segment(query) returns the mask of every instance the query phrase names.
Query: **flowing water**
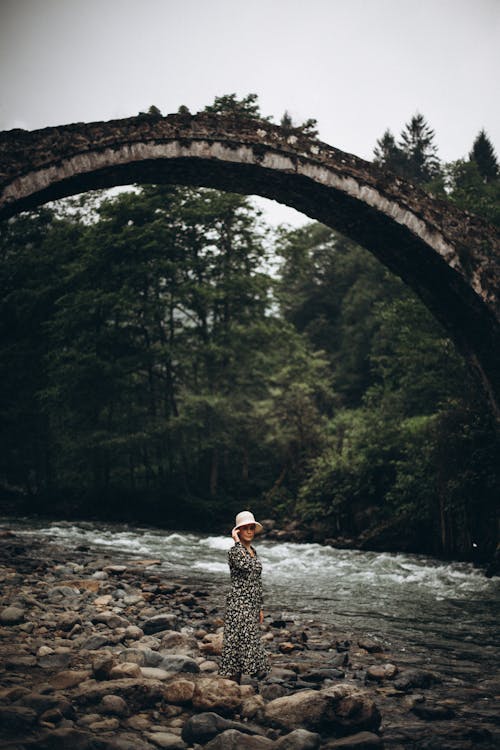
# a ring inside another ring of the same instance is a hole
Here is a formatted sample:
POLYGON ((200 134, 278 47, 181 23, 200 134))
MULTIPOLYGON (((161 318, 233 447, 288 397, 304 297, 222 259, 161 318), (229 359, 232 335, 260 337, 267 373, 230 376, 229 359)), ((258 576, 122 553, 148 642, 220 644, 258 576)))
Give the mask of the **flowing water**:
MULTIPOLYGON (((257 539, 255 545, 262 561, 266 612, 272 616, 300 621, 317 620, 327 623, 336 631, 357 633, 374 638, 400 653, 409 652, 416 664, 437 666, 455 676, 472 671, 480 674, 499 661, 498 625, 500 612, 500 583, 498 578, 488 579, 483 572, 465 563, 449 563, 423 556, 335 549, 317 544, 281 543, 257 539)), ((157 571, 167 579, 181 580, 210 591, 213 607, 223 612, 224 597, 229 581, 227 551, 233 542, 230 537, 215 536, 84 522, 76 524, 37 522, 3 522, 23 537, 36 535, 72 548, 82 545, 111 555, 161 559, 157 571)))

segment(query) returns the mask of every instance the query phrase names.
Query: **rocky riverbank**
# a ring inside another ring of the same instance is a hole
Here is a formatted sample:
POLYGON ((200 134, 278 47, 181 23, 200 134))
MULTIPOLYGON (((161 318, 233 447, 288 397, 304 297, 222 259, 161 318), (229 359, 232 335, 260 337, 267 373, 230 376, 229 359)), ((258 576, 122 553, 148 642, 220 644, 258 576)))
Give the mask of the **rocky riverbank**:
POLYGON ((216 675, 222 637, 222 612, 214 607, 207 592, 165 577, 155 560, 119 559, 88 548, 70 550, 35 539, 29 542, 6 531, 0 537, 0 749, 141 750, 204 748, 211 750, 305 750, 342 748, 412 750, 492 750, 500 745, 497 696, 500 692, 500 681, 496 674, 449 676, 435 664, 423 670, 410 653, 390 653, 384 645, 355 633, 336 632, 320 622, 301 622, 267 618, 261 633, 274 663, 271 674, 258 685, 247 678, 241 686, 216 675))

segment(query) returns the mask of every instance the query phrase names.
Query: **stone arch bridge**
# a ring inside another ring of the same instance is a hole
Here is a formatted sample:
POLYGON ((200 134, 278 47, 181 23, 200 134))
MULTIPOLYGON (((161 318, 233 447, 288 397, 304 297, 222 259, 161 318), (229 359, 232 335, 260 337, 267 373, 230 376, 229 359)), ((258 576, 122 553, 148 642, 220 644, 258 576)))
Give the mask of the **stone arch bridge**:
POLYGON ((33 131, 15 130, 0 133, 0 218, 4 219, 51 200, 97 188, 136 183, 176 183, 260 195, 284 203, 335 229, 365 247, 412 288, 444 326, 481 383, 496 416, 500 417, 500 305, 498 291, 500 276, 500 245, 497 230, 478 218, 432 197, 410 184, 368 162, 292 130, 286 130, 265 121, 232 116, 203 114, 179 115, 143 116, 107 122, 81 123, 33 131))

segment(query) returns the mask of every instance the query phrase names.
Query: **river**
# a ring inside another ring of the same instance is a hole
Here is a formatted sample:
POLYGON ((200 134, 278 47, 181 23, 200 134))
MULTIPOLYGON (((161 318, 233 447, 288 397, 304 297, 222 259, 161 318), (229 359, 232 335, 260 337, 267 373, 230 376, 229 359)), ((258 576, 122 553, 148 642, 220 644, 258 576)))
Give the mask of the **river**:
MULTIPOLYGON (((301 620, 318 620, 330 624, 333 630, 372 637, 402 656, 406 652, 414 664, 424 666, 431 665, 453 677, 483 673, 499 660, 498 626, 500 611, 500 582, 498 578, 488 579, 483 572, 466 563, 449 563, 423 556, 335 549, 317 544, 279 543, 257 539, 255 545, 262 561, 266 613, 274 618, 301 620)), ((166 577, 209 589, 214 607, 223 611, 224 597, 228 584, 227 550, 233 544, 230 537, 216 536, 88 522, 79 523, 0 519, 0 525, 13 530, 22 537, 39 536, 74 549, 81 545, 109 555, 160 559, 159 573, 166 577)))

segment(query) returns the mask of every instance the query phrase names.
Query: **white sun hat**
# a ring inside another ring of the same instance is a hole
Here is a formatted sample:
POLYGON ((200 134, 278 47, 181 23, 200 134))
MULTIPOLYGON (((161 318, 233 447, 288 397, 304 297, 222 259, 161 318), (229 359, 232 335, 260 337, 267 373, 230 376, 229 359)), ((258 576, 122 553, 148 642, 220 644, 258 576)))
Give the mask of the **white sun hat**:
POLYGON ((252 512, 248 511, 242 511, 236 515, 235 524, 235 528, 250 524, 254 524, 256 533, 259 533, 263 531, 263 527, 262 524, 256 521, 252 512))

